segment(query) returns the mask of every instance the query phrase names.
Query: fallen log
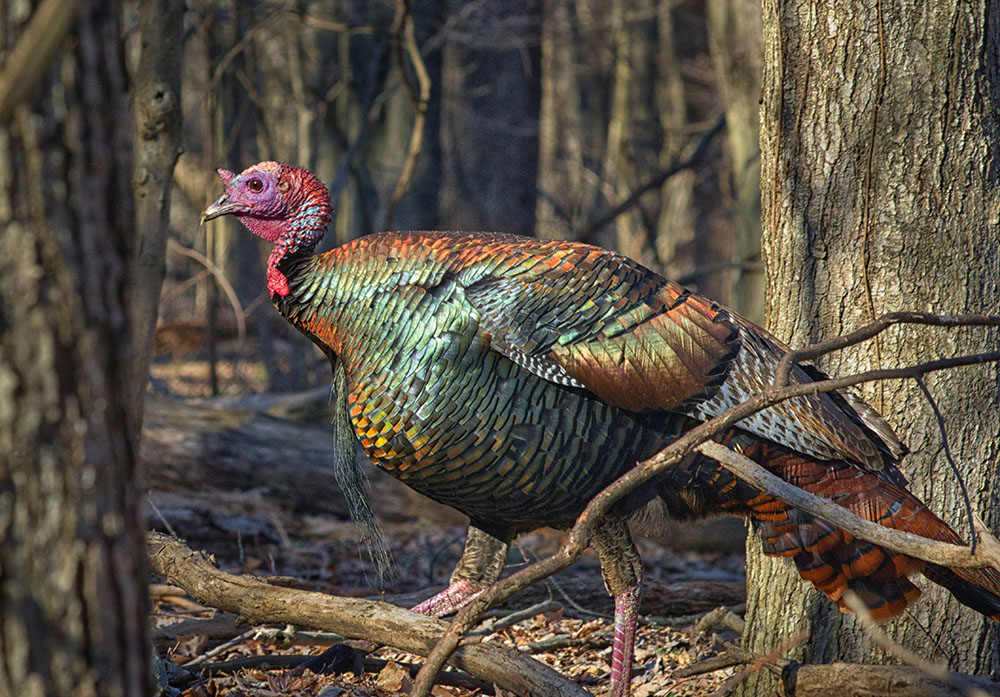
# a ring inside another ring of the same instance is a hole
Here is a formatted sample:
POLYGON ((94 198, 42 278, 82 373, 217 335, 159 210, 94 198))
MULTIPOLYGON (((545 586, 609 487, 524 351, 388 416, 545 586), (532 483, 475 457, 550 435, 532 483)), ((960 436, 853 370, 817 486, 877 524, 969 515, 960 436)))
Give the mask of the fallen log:
POLYGON ((968 689, 960 689, 927 676, 911 666, 894 666, 870 665, 838 662, 824 665, 790 664, 781 672, 784 697, 969 697, 974 694, 1000 696, 1000 684, 986 677, 961 675, 962 682, 968 685, 968 689))
MULTIPOLYGON (((157 492, 189 492, 222 491, 231 496, 249 493, 291 514, 328 515, 348 521, 348 507, 333 475, 334 443, 324 410, 327 398, 319 395, 323 390, 294 395, 223 398, 178 401, 152 398, 146 404, 140 455, 152 489, 157 492)), ((423 497, 373 467, 368 467, 372 499, 383 521, 392 521, 393 517, 411 519, 418 517, 446 524, 462 524, 465 519, 460 514, 423 497), (378 502, 391 502, 380 508, 378 502)))
MULTIPOLYGON (((201 603, 237 614, 252 623, 287 623, 337 633, 344 636, 389 645, 414 654, 427 655, 447 628, 446 623, 386 603, 334 596, 270 585, 250 576, 236 576, 217 569, 204 554, 194 551, 178 540, 159 533, 150 533, 146 539, 152 571, 166 578, 168 583, 181 587, 201 603)), ((489 642, 461 646, 448 663, 470 674, 516 694, 576 697, 588 697, 589 693, 550 668, 510 647, 489 642)))

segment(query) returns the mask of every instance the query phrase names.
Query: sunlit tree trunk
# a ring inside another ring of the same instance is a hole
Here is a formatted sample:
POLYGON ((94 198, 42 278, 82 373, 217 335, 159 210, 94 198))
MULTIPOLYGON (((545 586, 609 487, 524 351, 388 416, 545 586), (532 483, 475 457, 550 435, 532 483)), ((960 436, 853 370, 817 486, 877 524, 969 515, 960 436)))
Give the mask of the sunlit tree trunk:
POLYGON ((132 180, 130 109, 126 99, 118 2, 82 0, 77 3, 8 3, 2 6, 4 70, 18 70, 17 55, 48 64, 20 74, 31 86, 0 124, 0 541, 0 695, 146 696, 150 694, 145 551, 138 511, 133 415, 127 407, 131 389, 126 268, 135 219, 132 180), (57 12, 46 19, 41 37, 31 34, 32 13, 44 7, 57 12), (61 35, 60 26, 72 34, 63 41, 45 42, 61 35), (20 40, 28 41, 23 55, 13 46, 20 40))
MULTIPOLYGON (((797 346, 855 328, 890 310, 918 310, 942 313, 996 312, 1000 305, 1000 169, 995 155, 1000 149, 1000 7, 981 1, 954 1, 909 5, 841 1, 825 5, 765 0, 763 101, 761 115, 764 249, 768 270, 768 318, 771 329, 797 346)), ((790 564, 763 557, 754 539, 749 555, 747 648, 765 654, 802 629, 811 638, 791 654, 810 661, 884 661, 856 622, 798 579, 790 564)), ((995 531, 1000 527, 1000 375, 996 364, 935 374, 926 381, 945 418, 951 450, 970 491, 972 506, 995 531)), ((944 458, 941 436, 930 407, 913 382, 870 385, 860 391, 884 414, 913 452, 901 465, 914 491, 959 531, 968 532, 960 490, 944 458)), ((907 616, 888 625, 889 634, 903 644, 966 673, 1000 670, 1000 638, 996 626, 931 585, 907 616)), ((823 359, 821 367, 838 374, 996 348, 1000 340, 997 331, 900 328, 862 346, 823 359)), ((763 671, 752 678, 745 694, 767 694, 773 689, 763 671)))

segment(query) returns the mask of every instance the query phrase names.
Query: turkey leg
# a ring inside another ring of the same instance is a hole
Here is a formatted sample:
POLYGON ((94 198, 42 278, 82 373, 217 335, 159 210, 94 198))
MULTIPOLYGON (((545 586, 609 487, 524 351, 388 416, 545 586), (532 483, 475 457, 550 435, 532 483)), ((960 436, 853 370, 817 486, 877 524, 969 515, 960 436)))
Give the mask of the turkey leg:
MULTIPOLYGON (((482 593, 498 579, 505 563, 509 547, 509 543, 497 538, 470 524, 463 554, 451 576, 449 587, 410 609, 414 612, 434 617, 440 617, 455 612, 482 593)), ((314 672, 337 673, 349 671, 360 672, 365 656, 379 647, 376 643, 365 641, 348 641, 330 647, 299 666, 296 671, 310 670, 314 672)))
POLYGON ((595 527, 591 544, 598 556, 607 590, 615 598, 615 618, 609 693, 609 697, 627 697, 629 693, 638 615, 638 606, 642 582, 642 563, 625 522, 620 519, 607 519, 595 527))
POLYGON ((509 544, 485 532, 474 525, 470 525, 464 551, 451 576, 449 587, 410 609, 414 612, 435 617, 440 617, 453 613, 481 594, 499 578, 507 557, 509 544))

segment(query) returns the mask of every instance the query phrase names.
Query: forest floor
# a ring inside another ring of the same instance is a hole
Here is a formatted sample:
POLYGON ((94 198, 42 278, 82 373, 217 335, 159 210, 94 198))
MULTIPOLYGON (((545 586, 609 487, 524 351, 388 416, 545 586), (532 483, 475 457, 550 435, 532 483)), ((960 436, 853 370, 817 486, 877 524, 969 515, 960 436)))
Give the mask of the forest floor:
MULTIPOLYGON (((420 497, 388 477, 372 471, 376 507, 392 551, 397 577, 378 594, 376 574, 357 543, 353 524, 337 513, 303 511, 252 488, 246 491, 221 490, 206 479, 153 470, 148 517, 149 527, 184 538, 192 548, 209 551, 224 571, 282 578, 300 588, 342 596, 380 598, 408 607, 443 588, 461 552, 466 528, 462 516, 420 497)), ((372 673, 334 675, 294 674, 289 667, 260 668, 261 657, 287 656, 286 666, 298 656, 315 655, 332 642, 330 637, 308 633, 308 627, 250 627, 235 616, 200 605, 184 593, 153 578, 151 627, 160 656, 169 661, 173 694, 185 697, 230 697, 394 695, 407 692, 411 681, 406 667, 424 659, 385 647, 372 654, 372 673)), ((740 551, 741 528, 667 530, 657 542, 640 540, 646 575, 632 689, 633 697, 709 695, 742 668, 738 666, 688 676, 683 669, 726 651, 725 643, 740 641, 736 630, 719 626, 695 631, 697 617, 721 605, 739 609, 744 599, 744 560, 740 551)), ((522 592, 483 621, 484 640, 520 648, 597 695, 607 690, 613 603, 604 590, 596 557, 589 553, 570 568, 522 592), (524 608, 511 625, 503 619, 524 608)), ((204 395, 204 363, 180 360, 160 361, 153 368, 154 384, 175 403, 204 395)), ((559 531, 543 530, 517 539, 508 561, 508 571, 554 552, 564 537, 559 531)), ((497 693, 491 687, 435 686, 436 697, 455 697, 497 693)), ((248 383, 261 372, 245 367, 248 383)))

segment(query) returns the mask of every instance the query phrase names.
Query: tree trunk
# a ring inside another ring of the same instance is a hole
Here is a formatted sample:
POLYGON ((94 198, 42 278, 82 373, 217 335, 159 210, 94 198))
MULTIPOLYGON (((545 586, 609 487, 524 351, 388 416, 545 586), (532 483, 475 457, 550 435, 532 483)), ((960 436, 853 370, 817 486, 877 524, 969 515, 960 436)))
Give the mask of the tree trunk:
MULTIPOLYGON (((757 261, 760 257, 761 241, 761 215, 759 127, 758 128, 763 52, 762 44, 761 7, 759 0, 710 0, 707 4, 707 24, 710 48, 721 94, 725 105, 727 153, 730 184, 735 205, 731 260, 735 262, 757 261)), ((760 272, 737 267, 728 273, 732 280, 731 296, 735 310, 756 321, 762 321, 764 306, 764 278, 760 272)))
POLYGON ((131 172, 130 111, 126 98, 118 4, 99 0, 71 2, 6 3, 2 10, 5 79, 19 69, 18 55, 52 63, 39 66, 21 96, 25 101, 10 106, 0 127, 0 540, 0 695, 42 695, 145 696, 151 693, 145 581, 147 572, 135 479, 134 416, 127 407, 131 392, 126 268, 135 219, 131 172), (33 33, 39 15, 54 9, 65 21, 43 18, 41 35, 33 33), (75 35, 70 41, 58 42, 60 24, 75 35), (57 49, 46 55, 45 44, 57 49))
MULTIPOLYGON (((764 250, 768 267, 769 325, 782 338, 798 346, 854 328, 889 310, 923 310, 943 313, 996 312, 1000 305, 999 152, 1000 9, 983 1, 899 5, 842 0, 829 6, 765 0, 763 104, 761 114, 764 250)), ((748 625, 744 647, 765 654, 802 629, 811 639, 792 653, 809 661, 882 661, 885 657, 867 640, 859 625, 798 579, 790 564, 762 557, 753 535, 748 557, 748 625)), ((946 421, 950 446, 972 498, 972 507, 994 531, 1000 526, 1000 421, 997 365, 934 374, 926 381, 946 421)), ((969 533, 960 490, 947 465, 933 412, 914 383, 886 383, 862 388, 864 397, 884 414, 913 452, 901 464, 914 492, 963 534, 969 533)), ((963 672, 988 672, 1000 669, 1000 636, 995 625, 960 604, 931 583, 905 617, 886 626, 891 636, 901 643, 963 672)), ((996 331, 899 328, 863 346, 827 357, 820 365, 834 374, 912 363, 950 355, 995 349, 1000 339, 996 331)), ((768 694, 774 686, 762 672, 745 689, 747 694, 768 694)))
MULTIPOLYGON (((441 186, 441 223, 445 229, 490 230, 528 235, 535 233, 535 209, 539 143, 538 125, 541 94, 540 62, 541 4, 538 0, 506 0, 486 4, 453 27, 444 48, 442 75, 442 137, 443 182, 441 186)), ((453 12, 459 13, 458 3, 452 3, 453 12)))
POLYGON ((142 48, 133 80, 134 139, 136 160, 134 171, 136 214, 134 250, 131 254, 129 294, 132 350, 133 390, 129 407, 137 425, 141 422, 160 294, 165 274, 165 255, 174 167, 180 152, 181 114, 181 55, 184 5, 170 0, 143 0, 139 5, 139 26, 142 48))

